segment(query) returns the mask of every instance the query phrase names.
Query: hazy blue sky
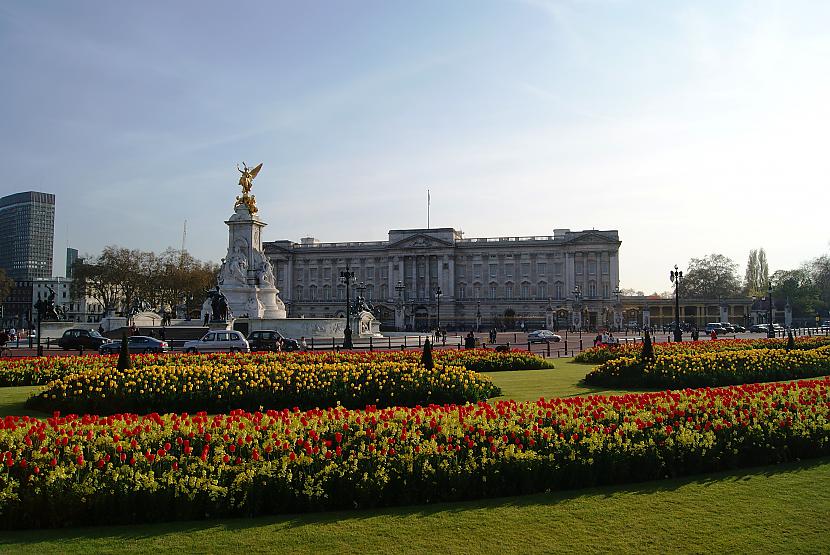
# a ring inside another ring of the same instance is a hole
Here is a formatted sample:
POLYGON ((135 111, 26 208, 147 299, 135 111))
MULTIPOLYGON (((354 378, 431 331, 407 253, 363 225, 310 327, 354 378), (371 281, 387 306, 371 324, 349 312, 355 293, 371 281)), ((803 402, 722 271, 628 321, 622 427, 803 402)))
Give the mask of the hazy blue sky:
POLYGON ((621 285, 649 291, 669 289, 668 268, 716 251, 744 264, 750 248, 766 247, 772 269, 787 268, 828 251, 828 124, 830 120, 830 2, 613 0, 236 2, 42 2, 29 0, 0 3, 0 194, 33 189, 57 194, 55 274, 61 275, 66 244, 93 255, 108 244, 160 251, 180 244, 183 221, 188 220, 187 248, 199 258, 218 260, 226 250, 226 225, 237 190, 236 162, 265 163, 254 187, 269 240, 314 236, 323 241, 385 239, 388 229, 426 226, 426 188, 432 189, 432 225, 460 227, 468 237, 544 235, 559 227, 617 229, 621 232, 621 285))

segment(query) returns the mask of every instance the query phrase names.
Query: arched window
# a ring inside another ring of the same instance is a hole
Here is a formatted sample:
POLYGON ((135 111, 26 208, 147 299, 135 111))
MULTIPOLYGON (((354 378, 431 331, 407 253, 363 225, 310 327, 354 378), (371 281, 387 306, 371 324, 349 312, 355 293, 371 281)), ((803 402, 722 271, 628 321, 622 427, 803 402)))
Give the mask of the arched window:
POLYGON ((323 300, 327 301, 331 300, 331 288, 329 285, 325 285, 324 287, 323 285, 323 300))
POLYGON ((380 299, 385 301, 388 297, 388 287, 385 283, 380 286, 380 299))
POLYGON ((309 288, 309 300, 312 301, 316 301, 317 299, 317 286, 312 284, 309 288))
POLYGON ((542 299, 548 298, 547 297, 547 285, 545 282, 541 282, 538 284, 537 291, 537 298, 542 299))
POLYGON ((513 297, 513 283, 509 283, 505 285, 505 293, 504 295, 505 299, 512 299, 513 297))
POLYGON ((596 282, 594 281, 589 281, 588 284, 588 289, 587 296, 592 297, 596 297, 597 293, 596 286, 596 282))
POLYGON ((374 291, 374 286, 372 285, 367 285, 366 288, 365 293, 365 297, 368 301, 373 299, 374 291))
POLYGON ((296 296, 297 300, 303 300, 303 286, 298 285, 296 288, 296 296))

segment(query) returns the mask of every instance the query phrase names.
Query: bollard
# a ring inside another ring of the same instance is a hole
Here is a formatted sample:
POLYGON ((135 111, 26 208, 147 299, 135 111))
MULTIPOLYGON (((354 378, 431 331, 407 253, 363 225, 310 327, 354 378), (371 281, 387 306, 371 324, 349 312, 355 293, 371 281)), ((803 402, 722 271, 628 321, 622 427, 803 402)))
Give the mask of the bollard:
POLYGON ((391 344, 391 336, 388 336, 388 349, 390 349, 390 351, 392 347, 391 344))
POLYGON ((335 339, 336 338, 332 337, 332 349, 334 350, 336 347, 335 339))
POLYGON ((418 346, 420 349, 422 345, 421 344, 421 337, 419 334, 418 339, 418 346))
POLYGON ((547 342, 547 356, 549 359, 550 355, 550 344, 551 343, 547 342))
POLYGON ((369 351, 372 352, 373 352, 373 343, 372 336, 370 336, 369 339, 369 351))
POLYGON ((518 334, 514 333, 514 343, 518 342, 517 341, 517 335, 518 334))
POLYGON ((528 353, 529 352, 531 352, 531 345, 530 341, 528 341, 527 346, 528 353))
POLYGON ((579 342, 579 348, 581 352, 583 349, 583 341, 581 338, 579 342))

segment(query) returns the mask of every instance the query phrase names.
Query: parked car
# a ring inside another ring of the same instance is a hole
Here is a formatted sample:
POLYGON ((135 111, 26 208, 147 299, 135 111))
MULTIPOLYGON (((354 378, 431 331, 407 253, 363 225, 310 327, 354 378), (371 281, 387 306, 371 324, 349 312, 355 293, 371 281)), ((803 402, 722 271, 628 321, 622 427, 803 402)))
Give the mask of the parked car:
POLYGON ((104 337, 96 331, 79 328, 72 328, 65 331, 63 335, 58 341, 58 345, 65 350, 76 349, 93 349, 97 350, 101 345, 109 342, 110 340, 104 337))
POLYGON ((278 350, 287 351, 296 351, 300 349, 299 342, 295 339, 287 338, 278 331, 274 330, 259 330, 250 333, 247 339, 251 352, 260 351, 269 351, 273 352, 278 350))
POLYGON ((748 330, 744 327, 740 325, 736 324, 732 324, 733 329, 734 327, 734 332, 738 333, 742 333, 747 331, 748 330))
POLYGON ((830 328, 830 320, 826 320, 821 324, 821 328, 830 328))
POLYGON ((767 333, 768 329, 768 325, 766 324, 755 324, 751 326, 750 327, 749 331, 752 333, 767 333))
POLYGON ((713 330, 718 335, 724 334, 728 332, 720 322, 714 322, 706 324, 705 332, 710 335, 713 330))
POLYGON ((721 325, 727 334, 728 333, 734 333, 735 330, 733 325, 727 322, 723 323, 722 321, 721 325))
POLYGON ((541 329, 543 330, 536 330, 528 333, 527 337, 528 343, 532 343, 543 342, 541 343, 559 342, 563 339, 558 335, 549 330, 541 329))
POLYGON ((184 344, 183 348, 185 352, 190 353, 234 352, 250 352, 250 348, 248 342, 240 331, 233 330, 217 330, 206 333, 201 339, 197 340, 188 341, 184 344))
MULTIPOLYGON (((158 353, 169 352, 170 348, 168 342, 147 336, 132 336, 128 338, 128 346, 131 353, 158 353)), ((100 354, 111 354, 120 352, 122 340, 116 340, 101 345, 98 349, 100 354)))

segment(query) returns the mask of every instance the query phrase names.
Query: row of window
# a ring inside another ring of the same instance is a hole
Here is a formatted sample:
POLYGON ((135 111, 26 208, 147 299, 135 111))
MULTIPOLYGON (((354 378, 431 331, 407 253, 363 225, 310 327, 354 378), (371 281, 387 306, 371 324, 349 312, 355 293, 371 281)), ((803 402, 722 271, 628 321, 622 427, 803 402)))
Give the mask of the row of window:
MULTIPOLYGON (((563 282, 556 282, 550 292, 547 283, 541 282, 534 287, 524 282, 516 289, 513 284, 507 284, 502 287, 494 284, 489 286, 488 293, 488 298, 493 299, 501 298, 508 299, 529 299, 535 296, 536 299, 547 299, 550 295, 553 299, 560 300, 566 298, 569 293, 565 291, 563 282)), ((319 287, 312 285, 306 288, 302 284, 295 287, 295 301, 332 301, 332 287, 326 285, 319 287)), ((598 296, 597 283, 593 281, 588 281, 584 295, 592 299, 598 296)), ((457 299, 462 300, 467 299, 468 287, 464 284, 458 284, 455 293, 457 299)), ((345 301, 345 286, 341 285, 335 288, 335 300, 345 301)), ((362 294, 368 300, 373 300, 375 289, 373 285, 367 285, 362 294)), ((482 287, 474 284, 470 289, 473 299, 482 298, 482 287)), ((388 287, 384 284, 379 287, 379 299, 383 300, 388 298, 388 287)), ((610 298, 610 285, 605 282, 602 286, 602 298, 610 298)), ((417 298, 428 298, 432 293, 423 289, 419 289, 417 298)))

